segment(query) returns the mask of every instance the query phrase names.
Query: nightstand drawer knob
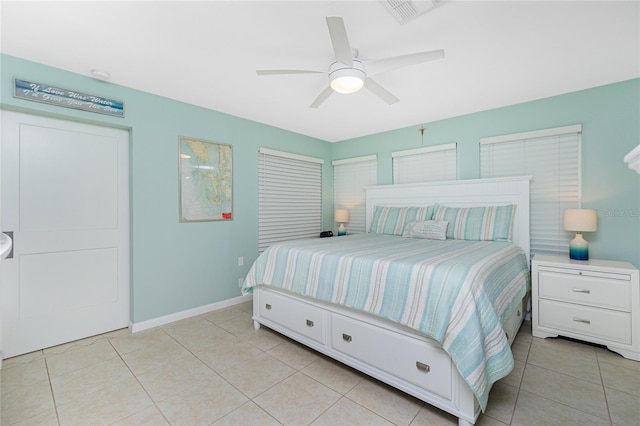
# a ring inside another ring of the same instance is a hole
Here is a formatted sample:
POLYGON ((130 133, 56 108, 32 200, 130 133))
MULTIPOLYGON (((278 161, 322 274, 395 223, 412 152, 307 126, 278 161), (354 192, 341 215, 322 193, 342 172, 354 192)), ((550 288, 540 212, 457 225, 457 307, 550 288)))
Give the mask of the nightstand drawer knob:
POLYGON ((584 323, 586 324, 590 324, 590 320, 582 319, 577 317, 573 317, 573 321, 576 322, 584 323))
POLYGON ((270 304, 266 304, 265 306, 267 310, 271 310, 272 309, 272 305, 270 304))
POLYGON ((312 320, 308 320, 307 318, 306 323, 306 325, 310 327, 313 327, 314 326, 314 322, 312 320))
POLYGON ((343 340, 348 343, 350 343, 352 340, 352 336, 348 335, 343 333, 342 336, 343 340))
POLYGON ((573 292, 580 293, 590 294, 590 290, 589 289, 573 288, 573 292))

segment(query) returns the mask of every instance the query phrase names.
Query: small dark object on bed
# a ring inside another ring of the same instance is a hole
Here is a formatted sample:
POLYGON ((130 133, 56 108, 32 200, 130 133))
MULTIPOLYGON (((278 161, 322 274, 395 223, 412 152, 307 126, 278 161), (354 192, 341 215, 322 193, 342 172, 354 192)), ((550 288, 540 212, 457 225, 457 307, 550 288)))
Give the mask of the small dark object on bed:
POLYGON ((320 234, 320 238, 331 237, 333 237, 333 232, 331 231, 322 231, 320 234))

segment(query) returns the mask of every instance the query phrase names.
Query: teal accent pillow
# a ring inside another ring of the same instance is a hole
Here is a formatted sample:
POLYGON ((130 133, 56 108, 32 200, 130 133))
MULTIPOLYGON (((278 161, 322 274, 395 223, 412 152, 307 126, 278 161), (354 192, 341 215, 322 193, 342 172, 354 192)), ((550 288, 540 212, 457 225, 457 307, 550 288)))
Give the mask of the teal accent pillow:
POLYGON ((507 205, 505 206, 492 206, 480 207, 460 208, 441 206, 435 211, 433 219, 448 221, 449 223, 446 233, 447 239, 454 239, 480 241, 512 241, 512 230, 516 207, 516 205, 507 205))
POLYGON ((403 235, 406 224, 410 222, 431 220, 437 205, 422 207, 395 207, 375 206, 373 216, 369 230, 370 233, 394 235, 403 235))

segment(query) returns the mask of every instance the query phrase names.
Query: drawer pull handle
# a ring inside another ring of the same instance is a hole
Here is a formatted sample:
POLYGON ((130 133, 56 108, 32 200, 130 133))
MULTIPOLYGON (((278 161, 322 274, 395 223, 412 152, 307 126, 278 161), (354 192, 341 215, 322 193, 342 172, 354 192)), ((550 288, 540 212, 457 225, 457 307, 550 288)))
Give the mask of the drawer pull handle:
POLYGON ((272 308, 273 307, 269 304, 266 304, 265 306, 267 310, 271 310, 272 308))
POLYGON ((424 373, 429 373, 430 371, 430 366, 426 364, 416 361, 416 366, 418 370, 424 373))
POLYGON ((352 336, 348 335, 343 333, 342 336, 343 340, 347 342, 351 342, 352 340, 352 336))
POLYGON ((307 318, 306 323, 306 325, 310 327, 313 327, 314 326, 314 322, 312 320, 308 320, 307 318))
POLYGON ((590 290, 589 289, 573 288, 573 292, 581 293, 590 294, 590 290))
POLYGON ((573 317, 573 321, 576 322, 584 323, 586 324, 590 324, 590 320, 582 319, 577 317, 573 317))

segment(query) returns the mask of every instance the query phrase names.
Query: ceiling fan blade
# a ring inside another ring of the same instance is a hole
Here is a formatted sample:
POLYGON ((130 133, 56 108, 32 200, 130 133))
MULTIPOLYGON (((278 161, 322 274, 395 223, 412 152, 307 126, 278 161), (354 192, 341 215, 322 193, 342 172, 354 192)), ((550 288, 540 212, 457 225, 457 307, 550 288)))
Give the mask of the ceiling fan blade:
POLYGON ((296 74, 314 74, 318 73, 323 74, 328 74, 324 71, 306 70, 256 70, 257 75, 273 75, 296 74))
POLYGON ((374 76, 378 74, 399 68, 411 66, 430 61, 444 58, 445 54, 443 49, 428 51, 386 58, 378 60, 364 61, 368 75, 374 76))
POLYGON ((310 106, 310 108, 317 108, 335 91, 329 86, 322 92, 317 97, 310 106))
POLYGON ((369 90, 388 104, 394 104, 400 100, 392 94, 374 80, 368 77, 365 81, 364 86, 369 90))
POLYGON ((351 45, 349 43, 343 19, 340 17, 327 17, 326 19, 333 47, 336 60, 351 67, 353 66, 351 45))

